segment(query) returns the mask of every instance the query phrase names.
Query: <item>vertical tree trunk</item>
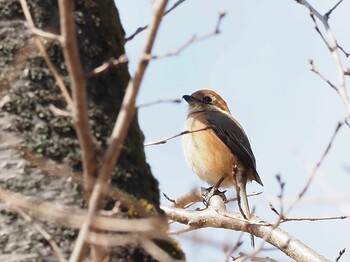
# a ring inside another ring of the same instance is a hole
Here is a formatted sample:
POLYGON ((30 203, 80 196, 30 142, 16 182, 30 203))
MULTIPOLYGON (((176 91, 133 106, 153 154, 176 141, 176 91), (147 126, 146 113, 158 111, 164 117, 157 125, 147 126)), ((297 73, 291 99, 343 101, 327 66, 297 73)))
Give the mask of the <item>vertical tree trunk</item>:
MULTIPOLYGON (((43 199, 68 205, 84 206, 81 187, 66 181, 69 175, 43 168, 41 160, 67 167, 73 173, 80 173, 82 168, 79 145, 71 116, 61 112, 67 110, 67 105, 50 71, 35 44, 33 34, 24 18, 20 2, 15 0, 0 0, 0 125, 0 187, 27 195, 32 195, 43 199)), ((75 1, 75 15, 80 55, 84 73, 88 72, 113 58, 118 59, 124 52, 124 33, 117 10, 112 0, 97 1, 75 1)), ((155 213, 159 212, 159 193, 157 180, 153 177, 146 161, 143 146, 143 135, 139 127, 136 115, 132 123, 121 155, 112 176, 111 184, 117 186, 137 199, 142 199, 146 206, 155 213)), ((94 136, 100 147, 104 149, 118 113, 125 89, 130 77, 125 63, 110 68, 103 73, 87 77, 87 85, 89 114, 94 136)), ((51 254, 49 246, 37 235, 32 233, 28 225, 13 213, 4 212, 0 217, 0 228, 6 228, 4 233, 0 235, 0 253, 23 255, 23 260, 40 260, 40 257, 51 254)), ((57 0, 29 0, 28 4, 36 27, 48 32, 59 34, 59 20, 57 0)), ((55 67, 63 77, 65 83, 69 88, 69 81, 60 44, 54 40, 41 38, 55 67)), ((66 254, 70 253, 76 233, 73 229, 58 227, 49 223, 44 224, 66 254)), ((115 249, 115 258, 122 258, 126 261, 153 261, 141 248, 128 246, 115 249)), ((111 208, 115 201, 106 201, 105 208, 111 208)), ((181 257, 182 253, 178 250, 174 256, 181 257)), ((168 249, 173 250, 172 245, 168 245, 168 249)))

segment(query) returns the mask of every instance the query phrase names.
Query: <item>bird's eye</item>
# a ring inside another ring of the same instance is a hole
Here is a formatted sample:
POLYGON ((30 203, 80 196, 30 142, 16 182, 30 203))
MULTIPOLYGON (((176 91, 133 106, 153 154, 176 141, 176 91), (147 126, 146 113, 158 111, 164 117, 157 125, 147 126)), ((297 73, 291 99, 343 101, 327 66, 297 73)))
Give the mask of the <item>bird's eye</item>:
POLYGON ((212 98, 209 96, 204 96, 203 99, 203 101, 207 103, 211 103, 212 102, 212 98))

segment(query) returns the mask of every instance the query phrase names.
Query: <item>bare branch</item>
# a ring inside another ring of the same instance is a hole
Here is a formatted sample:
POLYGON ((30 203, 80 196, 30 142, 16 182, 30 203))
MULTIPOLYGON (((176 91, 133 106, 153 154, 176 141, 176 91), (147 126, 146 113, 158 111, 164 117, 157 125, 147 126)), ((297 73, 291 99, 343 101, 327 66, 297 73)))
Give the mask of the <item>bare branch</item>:
POLYGON ((110 234, 100 233, 92 231, 90 231, 87 236, 87 237, 86 241, 91 244, 100 246, 109 247, 113 247, 131 245, 135 245, 139 244, 139 241, 141 237, 141 235, 136 233, 116 234, 110 234))
POLYGON ((168 1, 166 0, 159 0, 154 3, 155 6, 154 17, 149 29, 149 34, 146 40, 142 56, 137 67, 134 79, 131 79, 126 89, 120 112, 119 113, 111 136, 109 141, 109 145, 104 156, 101 169, 99 175, 92 192, 89 202, 89 208, 87 217, 81 227, 70 261, 77 261, 82 251, 82 248, 90 226, 99 207, 102 192, 104 191, 116 162, 119 157, 123 143, 125 139, 129 126, 133 118, 136 109, 135 104, 136 98, 145 72, 148 65, 149 61, 144 59, 144 55, 150 55, 161 20, 163 14, 168 1))
POLYGON ((182 229, 178 230, 169 230, 168 233, 170 235, 179 235, 193 231, 198 229, 201 227, 197 227, 189 225, 189 226, 186 227, 182 229))
POLYGON ((350 216, 330 216, 326 217, 300 217, 296 218, 288 217, 283 217, 280 222, 281 223, 283 223, 293 221, 321 221, 338 220, 342 220, 350 218, 350 216))
POLYGON ((281 216, 280 212, 278 211, 277 210, 272 203, 269 203, 269 206, 270 208, 276 215, 281 216))
POLYGON ((289 213, 293 208, 301 199, 304 195, 310 186, 311 183, 316 175, 319 168, 323 162, 325 158, 329 152, 332 145, 340 129, 344 124, 346 122, 339 122, 336 127, 334 132, 323 153, 320 159, 317 163, 313 169, 309 178, 304 186, 298 194, 298 195, 289 207, 286 213, 289 213))
POLYGON ((316 15, 319 20, 323 21, 324 19, 323 15, 322 15, 312 6, 307 2, 309 1, 303 0, 296 0, 296 2, 300 4, 305 6, 305 7, 309 9, 310 12, 316 15))
POLYGON ((340 260, 340 259, 345 252, 347 250, 345 248, 341 250, 340 249, 338 257, 335 259, 335 262, 341 261, 340 260))
MULTIPOLYGON (((61 40, 61 36, 59 35, 44 31, 34 27, 32 26, 34 25, 30 25, 30 28, 32 32, 36 35, 41 37, 46 38, 53 40, 59 41, 60 42, 61 40)), ((25 16, 27 16, 26 14, 25 16)))
MULTIPOLYGON (((247 194, 247 197, 255 196, 259 195, 263 193, 262 191, 258 192, 254 192, 247 194)), ((237 197, 231 197, 233 198, 228 198, 226 202, 227 203, 235 201, 237 201, 237 197)))
MULTIPOLYGON (((146 26, 139 27, 134 33, 129 36, 125 38, 125 43, 131 40, 137 35, 147 29, 149 25, 144 25, 146 26)), ((166 11, 165 11, 163 16, 165 16, 176 8, 181 4, 187 0, 178 0, 173 6, 166 11)))
POLYGON ((314 27, 316 31, 320 36, 323 41, 332 53, 332 50, 328 43, 326 39, 323 35, 318 26, 317 22, 313 13, 311 12, 310 11, 310 16, 314 23, 314 27))
POLYGON ((229 249, 226 255, 225 261, 228 262, 231 257, 232 259, 232 254, 238 250, 241 246, 243 243, 243 241, 241 241, 242 235, 243 237, 243 233, 242 231, 238 238, 235 244, 235 245, 232 246, 230 250, 229 249))
POLYGON ((203 193, 202 188, 195 188, 190 191, 182 196, 175 199, 174 200, 169 198, 166 194, 163 193, 164 196, 177 207, 182 208, 187 208, 194 203, 199 202, 203 200, 203 193))
POLYGON ((140 27, 131 35, 125 38, 125 43, 127 43, 127 42, 132 40, 134 37, 148 28, 148 25, 144 25, 146 26, 140 27))
POLYGON ((311 66, 311 69, 310 70, 316 74, 324 81, 328 83, 330 87, 334 89, 336 91, 337 91, 337 87, 331 82, 329 81, 331 80, 326 79, 318 70, 315 65, 312 59, 309 59, 308 61, 311 66))
MULTIPOLYGON (((340 46, 337 42, 337 47, 343 52, 346 57, 349 57, 350 55, 350 53, 346 52, 342 46, 340 46)), ((346 71, 345 74, 348 74, 346 71)))
MULTIPOLYGON (((62 78, 54 66, 46 51, 46 50, 40 38, 35 37, 34 40, 37 47, 44 59, 57 84, 61 91, 66 101, 69 110, 73 110, 73 102, 69 93, 64 83, 62 78)), ((36 34, 40 36, 46 37, 51 33, 47 33, 35 28, 35 26, 31 15, 27 4, 26 0, 20 0, 23 12, 31 30, 36 34), (40 34, 38 34, 39 32, 40 31, 40 34)), ((54 39, 61 41, 61 38, 56 35, 55 35, 54 39)))
POLYGON ((251 261, 255 261, 272 262, 280 262, 276 260, 265 256, 266 257, 260 257, 256 255, 252 256, 251 255, 244 252, 240 252, 238 257, 233 257, 233 261, 240 259, 239 261, 246 261, 248 256, 250 259, 251 257, 251 261))
POLYGON ((310 4, 305 0, 295 0, 300 4, 304 6, 310 10, 311 16, 313 20, 316 25, 315 27, 318 33, 320 34, 326 45, 330 51, 336 66, 338 72, 339 84, 334 86, 346 107, 350 115, 350 100, 347 92, 345 86, 345 79, 346 71, 342 63, 338 50, 339 46, 333 32, 330 27, 328 22, 329 16, 338 6, 342 1, 341 0, 332 8, 324 15, 322 15, 310 4), (327 40, 319 30, 315 18, 314 20, 314 15, 321 21, 325 29, 327 36, 327 40))
POLYGON ((35 27, 34 22, 30 13, 30 11, 26 0, 20 0, 21 5, 23 12, 24 15, 28 23, 30 29, 34 34, 42 37, 47 38, 61 42, 61 36, 59 35, 53 34, 49 32, 46 32, 35 27))
POLYGON ((86 77, 90 77, 101 74, 102 73, 106 71, 112 67, 128 62, 128 59, 126 55, 122 55, 117 59, 111 58, 100 66, 90 71, 85 74, 86 77))
POLYGON ((144 145, 145 147, 154 145, 165 144, 170 140, 178 137, 184 135, 190 134, 207 130, 213 128, 209 126, 207 127, 196 130, 191 131, 187 130, 175 135, 164 139, 158 140, 154 142, 146 143, 144 145))
MULTIPOLYGON (((0 209, 10 209, 16 211, 20 210, 31 214, 31 216, 41 220, 49 221, 49 222, 76 229, 80 228, 87 214, 86 210, 71 207, 49 202, 33 197, 22 196, 11 191, 0 188, 0 200, 8 205, 0 206, 0 209)), ((108 231, 123 232, 136 232, 141 233, 161 239, 166 239, 166 234, 159 230, 160 225, 166 227, 166 222, 157 217, 141 218, 133 219, 109 217, 98 214, 95 216, 91 226, 92 229, 108 231)))
POLYGON ((338 6, 343 0, 339 0, 334 7, 333 7, 323 16, 327 17, 328 20, 331 14, 338 6))
POLYGON ((50 103, 49 108, 55 116, 59 116, 70 117, 72 116, 71 112, 63 110, 57 107, 52 104, 51 105, 50 103))
MULTIPOLYGON (((84 184, 81 174, 72 172, 71 168, 67 165, 58 163, 45 158, 36 156, 29 150, 25 148, 21 147, 12 147, 18 150, 22 153, 25 160, 29 162, 32 166, 36 166, 46 173, 47 175, 55 177, 63 178, 67 179, 67 182, 78 185, 82 187, 84 184)), ((152 215, 152 210, 147 209, 141 201, 128 194, 117 187, 113 186, 107 185, 104 192, 109 196, 114 199, 118 199, 118 203, 125 208, 132 206, 137 213, 140 217, 148 217, 152 215)))
MULTIPOLYGON (((188 208, 194 204, 203 201, 203 191, 206 188, 200 187, 193 189, 187 193, 175 199, 171 199, 169 196, 164 193, 163 192, 164 197, 172 203, 173 203, 175 207, 184 208, 188 208)), ((263 192, 254 192, 246 195, 248 196, 246 197, 257 196, 255 195, 259 195, 263 192)), ((230 198, 225 202, 228 203, 233 201, 237 201, 237 198, 230 198)))
POLYGON ((149 58, 152 59, 156 59, 174 56, 178 55, 185 49, 192 44, 196 42, 202 41, 215 36, 216 35, 220 34, 220 27, 222 19, 225 17, 226 13, 224 12, 219 12, 217 22, 213 32, 200 36, 193 35, 195 36, 193 36, 186 42, 181 46, 175 50, 170 52, 168 52, 161 54, 157 55, 153 55, 149 58))
POLYGON ((350 116, 348 117, 344 120, 345 124, 350 128, 350 123, 349 121, 350 119, 349 120, 350 116))
POLYGON ((281 175, 279 173, 278 175, 277 173, 276 178, 279 184, 280 188, 280 195, 279 193, 278 198, 281 198, 279 199, 283 198, 284 190, 285 183, 282 179, 281 175))
POLYGON ((178 0, 178 1, 174 3, 172 7, 171 7, 167 10, 165 11, 164 16, 171 12, 172 11, 184 2, 187 0, 178 0))
POLYGON ((141 104, 136 107, 139 108, 146 107, 162 103, 181 103, 181 99, 167 99, 169 100, 159 99, 161 100, 157 100, 141 104))
POLYGON ((318 254, 300 241, 281 229, 273 226, 259 218, 260 217, 253 216, 249 221, 245 220, 239 212, 227 212, 217 205, 213 204, 212 200, 215 199, 215 201, 220 202, 224 205, 224 203, 220 196, 213 196, 210 201, 211 202, 209 208, 201 211, 193 211, 171 207, 162 206, 163 211, 166 213, 167 217, 178 222, 186 225, 190 224, 191 226, 203 228, 208 227, 230 229, 228 230, 243 231, 252 234, 263 239, 268 234, 266 241, 282 251, 296 261, 330 261, 318 254))
POLYGON ((75 124, 77 135, 80 143, 82 155, 83 171, 87 193, 89 196, 94 183, 96 175, 96 159, 95 148, 92 137, 90 123, 89 125, 87 97, 85 77, 82 70, 77 43, 74 16, 74 1, 66 0, 59 0, 60 26, 62 38, 61 42, 65 59, 71 82, 71 86, 73 99, 73 117, 75 124))

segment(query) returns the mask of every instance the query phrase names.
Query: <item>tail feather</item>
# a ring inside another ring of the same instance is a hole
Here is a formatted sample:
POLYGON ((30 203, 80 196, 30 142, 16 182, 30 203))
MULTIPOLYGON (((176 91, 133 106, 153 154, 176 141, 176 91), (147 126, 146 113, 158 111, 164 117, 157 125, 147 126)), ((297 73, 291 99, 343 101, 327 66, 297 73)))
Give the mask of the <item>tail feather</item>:
MULTIPOLYGON (((251 218, 251 215, 248 200, 246 192, 246 186, 247 180, 245 176, 245 174, 238 174, 237 173, 236 178, 237 195, 238 205, 239 209, 243 217, 248 220, 251 218)), ((254 239, 254 237, 251 233, 251 245, 254 249, 255 244, 254 239)))

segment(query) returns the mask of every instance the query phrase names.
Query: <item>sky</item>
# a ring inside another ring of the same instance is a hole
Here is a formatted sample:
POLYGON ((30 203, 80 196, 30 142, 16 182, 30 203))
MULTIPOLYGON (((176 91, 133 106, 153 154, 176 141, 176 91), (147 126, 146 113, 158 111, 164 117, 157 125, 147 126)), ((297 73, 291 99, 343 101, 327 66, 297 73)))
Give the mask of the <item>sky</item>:
MULTIPOLYGON (((188 0, 163 19, 153 51, 154 56, 176 50, 194 35, 200 36, 214 31, 219 11, 227 12, 220 28, 220 34, 204 41, 193 43, 176 56, 151 61, 142 84, 137 103, 142 104, 161 99, 174 99, 201 89, 213 89, 225 99, 232 113, 245 129, 251 143, 257 162, 258 171, 265 187, 253 183, 248 185, 247 192, 264 191, 261 195, 249 199, 250 205, 255 207, 255 214, 268 221, 276 221, 276 215, 269 209, 269 201, 278 206, 277 195, 281 192, 275 175, 280 174, 286 184, 283 201, 286 207, 294 200, 306 182, 313 168, 323 153, 338 123, 349 113, 336 92, 310 70, 308 59, 312 59, 320 72, 336 85, 339 81, 333 58, 315 29, 307 9, 292 0, 247 1, 239 0, 188 0)), ((302 200, 289 215, 295 217, 312 217, 350 215, 350 163, 349 159, 350 129, 344 126, 338 134, 314 181, 302 200)), ((177 138, 164 145, 146 147, 147 161, 159 183, 160 190, 173 198, 179 197, 193 188, 207 185, 196 176, 186 164, 182 151, 181 138, 177 138)), ((297 222, 284 223, 281 227, 329 259, 334 260, 341 249, 347 248, 348 252, 344 254, 343 261, 350 261, 350 239, 346 232, 350 232, 350 220, 339 221, 297 222)), ((147 143, 177 134, 183 130, 188 106, 183 102, 178 104, 172 103, 163 103, 139 109, 139 121, 147 143)), ((203 229, 175 237, 180 243, 189 261, 225 261, 224 245, 233 245, 239 236, 239 232, 217 229, 203 229), (199 237, 205 242, 192 241, 199 237)), ((148 24, 152 17, 152 0, 115 0, 127 37, 139 27, 148 24)), ((350 1, 344 1, 332 14, 330 24, 340 45, 350 52, 350 1)), ((146 33, 142 33, 126 44, 126 51, 129 58, 129 72, 133 75, 144 44, 146 33)), ((309 1, 321 13, 327 12, 337 1, 309 1)), ((261 254, 281 261, 292 261, 282 253, 269 250, 261 254)), ((245 233, 242 252, 251 252, 249 236, 245 233)), ((344 65, 349 68, 349 60, 342 55, 344 65)), ((228 208, 237 212, 236 204, 230 204, 228 208)), ((236 192, 232 188, 227 194, 234 196, 236 192)), ((171 204, 162 196, 162 204, 171 204)), ((169 7, 177 1, 169 1, 169 7)))

